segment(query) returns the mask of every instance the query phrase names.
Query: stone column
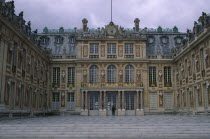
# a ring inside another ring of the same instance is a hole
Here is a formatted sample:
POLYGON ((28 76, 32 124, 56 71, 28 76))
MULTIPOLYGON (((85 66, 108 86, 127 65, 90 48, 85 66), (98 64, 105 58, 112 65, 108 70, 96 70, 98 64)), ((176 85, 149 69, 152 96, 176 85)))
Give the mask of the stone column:
POLYGON ((137 103, 136 109, 139 110, 139 90, 137 90, 137 101, 136 99, 137 103))
POLYGON ((104 110, 106 110, 106 104, 107 106, 106 101, 106 91, 104 91, 104 110))
POLYGON ((82 102, 81 106, 82 104, 81 108, 83 112, 84 109, 84 93, 86 92, 82 91, 81 90, 82 102))
POLYGON ((88 110, 88 91, 85 91, 85 111, 88 110))
POLYGON ((122 110, 126 110, 125 109, 124 96, 124 91, 122 91, 122 110))
POLYGON ((117 104, 118 110, 121 110, 121 106, 120 95, 120 91, 118 91, 118 106, 117 104))
POLYGON ((141 110, 144 110, 143 102, 144 100, 143 95, 143 91, 140 91, 141 95, 141 110))
POLYGON ((187 93, 187 106, 189 112, 190 109, 190 88, 188 88, 187 93))
POLYGON ((100 95, 99 99, 100 97, 99 105, 99 109, 101 112, 102 108, 102 91, 100 91, 100 95))

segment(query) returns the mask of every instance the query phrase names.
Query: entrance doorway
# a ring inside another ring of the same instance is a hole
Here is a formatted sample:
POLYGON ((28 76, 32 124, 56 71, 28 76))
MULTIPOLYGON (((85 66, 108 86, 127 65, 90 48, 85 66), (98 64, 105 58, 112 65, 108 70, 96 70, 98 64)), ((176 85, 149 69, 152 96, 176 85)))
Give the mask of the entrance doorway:
POLYGON ((89 96, 89 115, 94 115, 92 116, 97 115, 99 114, 98 110, 99 104, 98 100, 99 96, 99 93, 90 93, 89 96))
POLYGON ((58 93, 53 93, 52 100, 52 110, 59 110, 60 108, 60 94, 58 93))
POLYGON ((117 114, 117 101, 116 100, 117 98, 117 94, 115 93, 108 93, 107 98, 107 111, 108 109, 107 114, 109 116, 113 115, 112 114, 112 107, 114 106, 116 108, 115 113, 116 116, 117 114))
POLYGON ((126 115, 135 115, 135 102, 134 95, 136 95, 132 92, 129 92, 125 93, 125 104, 126 108, 125 106, 126 110, 126 115))
POLYGON ((67 109, 70 110, 74 110, 74 93, 68 93, 67 98, 67 109))

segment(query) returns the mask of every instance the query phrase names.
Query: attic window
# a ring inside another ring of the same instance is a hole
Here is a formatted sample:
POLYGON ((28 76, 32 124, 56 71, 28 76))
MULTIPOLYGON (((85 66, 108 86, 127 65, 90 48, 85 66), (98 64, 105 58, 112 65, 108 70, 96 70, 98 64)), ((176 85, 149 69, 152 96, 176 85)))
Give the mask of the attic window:
POLYGON ((56 38, 56 43, 60 43, 60 41, 61 43, 60 38, 56 38))
POLYGON ((43 44, 46 44, 46 38, 42 38, 41 40, 43 44))
POLYGON ((57 44, 61 44, 62 42, 62 38, 59 36, 55 38, 55 43, 57 44))

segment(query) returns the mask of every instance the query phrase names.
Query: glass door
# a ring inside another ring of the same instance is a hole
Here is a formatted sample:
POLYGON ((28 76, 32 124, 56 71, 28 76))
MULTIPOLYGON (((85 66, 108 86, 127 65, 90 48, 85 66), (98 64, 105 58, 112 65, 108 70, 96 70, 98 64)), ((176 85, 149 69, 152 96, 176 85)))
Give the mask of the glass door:
POLYGON ((60 97, 59 93, 53 93, 52 102, 52 110, 59 110, 60 106, 60 97))
POLYGON ((74 110, 74 93, 68 93, 67 98, 67 110, 74 110))
POLYGON ((108 115, 110 115, 111 117, 112 113, 112 107, 114 106, 116 110, 115 111, 115 116, 117 112, 116 98, 117 97, 116 93, 109 93, 107 96, 107 105, 108 115))

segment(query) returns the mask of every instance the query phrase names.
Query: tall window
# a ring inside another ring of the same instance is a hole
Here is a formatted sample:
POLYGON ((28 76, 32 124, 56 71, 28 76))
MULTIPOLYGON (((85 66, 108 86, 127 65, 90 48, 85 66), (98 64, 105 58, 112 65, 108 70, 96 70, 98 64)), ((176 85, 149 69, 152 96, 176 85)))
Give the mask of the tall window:
POLYGON ((133 43, 126 43, 125 46, 125 54, 133 54, 134 52, 133 43))
POLYGON ((125 82, 128 83, 134 83, 134 67, 131 65, 127 65, 125 68, 125 82))
POLYGON ((150 87, 154 86, 155 87, 157 85, 156 80, 156 67, 149 67, 149 83, 150 87))
POLYGON ((15 66, 16 66, 17 56, 17 43, 14 43, 13 54, 12 61, 12 65, 15 66))
POLYGON ((34 69, 34 57, 32 56, 29 62, 30 64, 30 74, 33 75, 34 69))
POLYGON ((107 53, 110 54, 116 54, 116 44, 115 43, 111 43, 107 45, 107 53))
POLYGON ((179 67, 179 76, 181 82, 182 79, 182 64, 180 62, 179 67))
POLYGON ((107 79, 108 83, 116 83, 116 67, 114 65, 110 65, 109 67, 108 65, 107 72, 107 79))
POLYGON ((185 76, 186 79, 189 75, 188 63, 186 59, 185 61, 185 74, 186 78, 185 76))
POLYGON ((191 59, 192 63, 192 73, 195 73, 196 72, 195 67, 195 55, 193 53, 192 57, 192 61, 191 59))
POLYGON ((23 59, 22 66, 22 70, 25 71, 26 59, 26 49, 24 47, 23 52, 23 59))
POLYGON ((89 79, 90 83, 97 83, 98 81, 98 67, 96 65, 92 65, 90 68, 90 72, 89 70, 90 74, 90 81, 89 79))
POLYGON ((69 69, 68 67, 68 84, 75 84, 75 68, 74 67, 70 67, 69 69))
POLYGON ((60 67, 54 67, 53 70, 53 84, 59 84, 60 82, 60 67))
POLYGON ((204 57, 204 52, 203 48, 201 49, 200 50, 200 55, 201 61, 200 59, 201 63, 201 71, 203 71, 205 69, 204 60, 205 62, 204 57))
POLYGON ((171 87, 172 86, 171 81, 171 67, 164 67, 164 82, 166 87, 171 87))
POLYGON ((91 43, 90 46, 90 54, 98 54, 99 50, 99 44, 97 43, 91 43))

